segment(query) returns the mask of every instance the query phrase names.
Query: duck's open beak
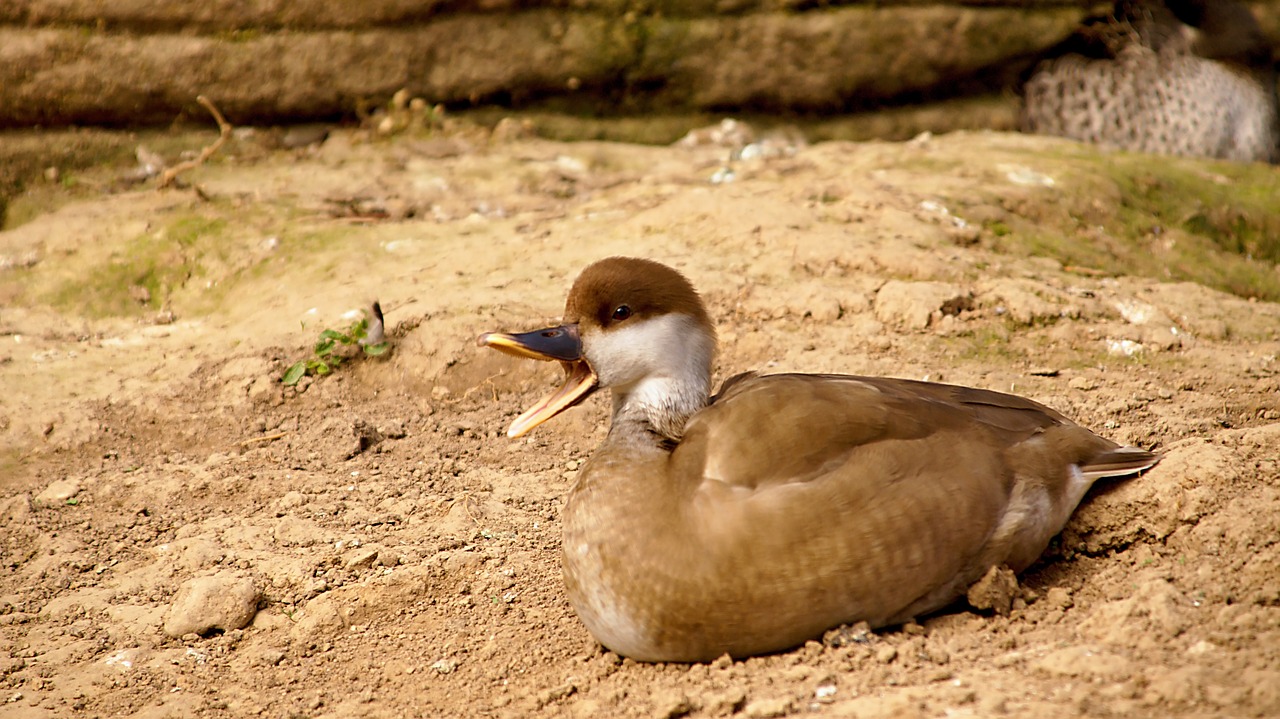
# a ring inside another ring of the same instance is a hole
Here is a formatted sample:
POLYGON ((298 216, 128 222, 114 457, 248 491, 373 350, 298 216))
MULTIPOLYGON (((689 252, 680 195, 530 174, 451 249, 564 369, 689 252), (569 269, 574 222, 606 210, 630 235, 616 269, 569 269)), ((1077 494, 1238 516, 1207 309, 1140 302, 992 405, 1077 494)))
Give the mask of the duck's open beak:
POLYGON ((583 357, 581 344, 576 323, 518 334, 500 333, 484 333, 477 340, 477 345, 490 347, 511 355, 545 361, 559 361, 566 373, 564 384, 555 392, 521 414, 510 426, 506 434, 513 438, 520 437, 547 420, 582 401, 597 388, 598 377, 583 357))

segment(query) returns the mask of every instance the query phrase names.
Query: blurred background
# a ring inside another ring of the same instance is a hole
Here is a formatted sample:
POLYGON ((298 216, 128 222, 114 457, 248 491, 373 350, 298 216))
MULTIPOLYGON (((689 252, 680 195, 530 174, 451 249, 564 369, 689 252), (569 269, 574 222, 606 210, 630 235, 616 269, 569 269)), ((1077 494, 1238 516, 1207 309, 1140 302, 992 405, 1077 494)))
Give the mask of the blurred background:
MULTIPOLYGON (((809 139, 904 139, 920 132, 974 128, 1013 129, 1017 123, 1017 84, 1040 55, 1070 34, 1085 16, 1110 10, 1111 3, 1064 0, 851 1, 771 0, 372 0, 356 3, 331 0, 8 0, 0 6, 0 127, 91 125, 140 127, 209 120, 194 98, 205 94, 237 125, 352 119, 387 102, 399 89, 456 113, 470 111, 480 120, 522 110, 546 136, 666 142, 726 115, 803 124, 809 139)), ((1280 2, 1249 4, 1267 36, 1280 38, 1280 2)))

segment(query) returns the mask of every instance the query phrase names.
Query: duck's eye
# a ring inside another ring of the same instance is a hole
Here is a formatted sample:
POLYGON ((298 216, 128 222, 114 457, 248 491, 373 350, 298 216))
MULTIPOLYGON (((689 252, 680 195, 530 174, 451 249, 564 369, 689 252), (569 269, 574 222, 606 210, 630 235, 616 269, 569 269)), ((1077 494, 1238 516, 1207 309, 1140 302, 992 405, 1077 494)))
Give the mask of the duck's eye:
POLYGON ((626 305, 620 305, 612 312, 612 319, 616 321, 622 321, 628 319, 632 313, 631 309, 626 305))

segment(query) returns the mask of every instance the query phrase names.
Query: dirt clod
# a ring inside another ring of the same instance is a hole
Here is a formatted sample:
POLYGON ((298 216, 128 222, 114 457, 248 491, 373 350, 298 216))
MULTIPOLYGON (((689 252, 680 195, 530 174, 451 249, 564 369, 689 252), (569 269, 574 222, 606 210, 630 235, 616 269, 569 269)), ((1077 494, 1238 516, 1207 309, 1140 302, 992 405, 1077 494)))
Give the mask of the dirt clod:
POLYGON ((1013 606, 1014 600, 1018 593, 1018 582, 1015 573, 1006 566, 992 566, 982 578, 968 589, 966 599, 972 607, 982 610, 992 610, 1003 616, 1008 616, 1013 606))
POLYGON ((261 592, 252 580, 240 577, 220 576, 207 576, 189 580, 182 585, 174 599, 164 623, 164 633, 171 637, 181 637, 188 634, 203 635, 214 630, 229 631, 243 628, 251 622, 258 609, 261 592))

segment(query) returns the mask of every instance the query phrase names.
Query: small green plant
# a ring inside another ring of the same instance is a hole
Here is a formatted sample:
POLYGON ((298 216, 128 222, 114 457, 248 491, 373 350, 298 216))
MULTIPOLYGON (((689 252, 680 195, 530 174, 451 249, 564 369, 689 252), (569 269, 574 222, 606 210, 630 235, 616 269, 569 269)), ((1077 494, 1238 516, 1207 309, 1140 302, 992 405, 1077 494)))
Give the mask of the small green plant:
POLYGON ((326 376, 351 357, 338 353, 340 346, 359 346, 365 356, 380 356, 387 352, 389 345, 385 338, 382 311, 375 301, 366 316, 354 322, 343 332, 327 328, 322 331, 313 351, 313 356, 292 365, 285 371, 282 381, 287 386, 295 386, 305 375, 326 376))

